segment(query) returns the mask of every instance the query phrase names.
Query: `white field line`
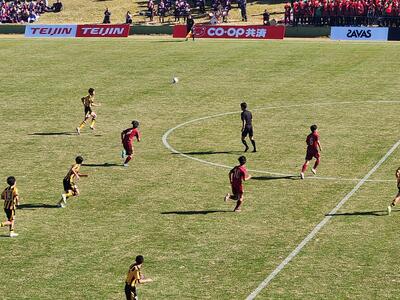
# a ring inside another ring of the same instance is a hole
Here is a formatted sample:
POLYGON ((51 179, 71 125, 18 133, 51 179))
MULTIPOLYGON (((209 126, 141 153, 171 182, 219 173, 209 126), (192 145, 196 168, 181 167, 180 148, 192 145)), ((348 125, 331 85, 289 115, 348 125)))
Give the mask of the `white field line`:
POLYGON ((353 194, 357 192, 360 188, 368 179, 387 159, 398 147, 400 144, 400 140, 394 144, 391 148, 380 160, 355 186, 329 213, 320 223, 315 226, 313 230, 309 233, 295 249, 278 265, 273 272, 269 274, 266 278, 245 300, 251 300, 255 299, 258 294, 263 290, 294 257, 298 255, 298 254, 306 244, 312 240, 316 235, 326 224, 332 217, 350 198, 353 194))
MULTIPOLYGON (((170 129, 163 135, 162 139, 163 145, 167 148, 172 152, 180 155, 184 157, 201 163, 222 168, 230 169, 233 167, 227 165, 211 162, 195 157, 185 154, 179 151, 174 148, 169 144, 168 139, 169 135, 178 128, 183 127, 189 124, 194 123, 205 120, 219 117, 234 114, 241 113, 237 111, 227 112, 203 117, 187 121, 176 126, 170 129)), ((374 104, 378 103, 387 104, 396 104, 400 103, 400 101, 373 101, 351 102, 348 101, 346 102, 315 103, 307 104, 289 105, 283 106, 274 106, 255 109, 252 111, 267 110, 289 108, 311 106, 318 106, 339 105, 365 103, 370 103, 374 104)), ((347 178, 325 177, 314 176, 310 177, 306 177, 306 179, 326 180, 341 181, 359 181, 362 179, 356 178, 347 178)), ((266 171, 262 170, 248 169, 249 172, 265 174, 268 174, 276 176, 291 176, 295 177, 300 174, 288 174, 266 171)), ((393 182, 394 180, 371 180, 366 181, 377 182, 393 182)))

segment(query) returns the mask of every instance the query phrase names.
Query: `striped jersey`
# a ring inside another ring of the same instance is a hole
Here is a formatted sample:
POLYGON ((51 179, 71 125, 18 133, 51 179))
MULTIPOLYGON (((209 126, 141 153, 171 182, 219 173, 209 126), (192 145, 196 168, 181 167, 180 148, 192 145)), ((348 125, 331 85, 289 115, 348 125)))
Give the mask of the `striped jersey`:
POLYGON ((75 182, 76 178, 75 179, 75 175, 73 171, 75 171, 75 173, 79 173, 79 172, 81 165, 79 164, 73 164, 69 170, 67 174, 63 179, 71 182, 75 182))
POLYGON ((12 187, 8 186, 2 193, 0 198, 4 200, 4 209, 10 209, 15 210, 16 206, 16 202, 18 194, 18 191, 16 187, 12 187))
POLYGON ((129 268, 126 280, 126 283, 131 286, 135 286, 141 278, 141 272, 139 266, 134 263, 129 268))
POLYGON ((94 97, 96 96, 88 94, 87 96, 81 98, 82 102, 85 107, 90 107, 94 102, 94 97))

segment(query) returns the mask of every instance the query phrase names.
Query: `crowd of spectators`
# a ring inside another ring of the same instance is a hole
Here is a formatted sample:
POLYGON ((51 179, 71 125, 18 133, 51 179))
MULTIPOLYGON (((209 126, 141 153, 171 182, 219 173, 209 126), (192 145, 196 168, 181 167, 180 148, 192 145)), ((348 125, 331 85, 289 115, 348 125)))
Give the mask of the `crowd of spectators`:
MULTIPOLYGON (((191 0, 191 3, 187 0, 148 0, 147 4, 146 17, 148 17, 151 23, 157 15, 159 18, 159 22, 163 23, 166 15, 174 17, 174 22, 186 21, 187 17, 192 14, 193 8, 197 8, 199 13, 208 15, 212 23, 227 22, 229 13, 232 8, 232 0, 210 0, 210 12, 206 12, 206 0, 191 0), (189 4, 192 3, 192 6, 189 4)), ((237 7, 240 9, 242 21, 247 21, 246 0, 233 0, 237 3, 237 7)))
POLYGON ((12 1, 0 0, 0 23, 32 23, 38 20, 41 14, 48 12, 57 12, 61 11, 63 7, 61 2, 59 0, 50 7, 47 0, 30 1, 22 0, 14 0, 12 1))
POLYGON ((148 0, 147 7, 146 16, 149 17, 151 23, 153 21, 155 16, 159 16, 159 22, 162 23, 165 21, 164 19, 166 15, 172 15, 172 13, 175 18, 175 22, 179 22, 182 18, 184 22, 189 14, 190 16, 191 8, 187 0, 178 0, 173 3, 172 0, 161 0, 156 4, 154 0, 148 0))
POLYGON ((299 1, 297 0, 292 3, 287 3, 284 8, 285 10, 284 23, 287 25, 310 25, 351 26, 372 25, 387 26, 400 26, 400 1, 396 0, 310 0, 312 1, 305 0, 299 1))
POLYGON ((181 17, 185 23, 186 22, 186 18, 190 15, 191 11, 191 9, 190 5, 187 0, 179 0, 175 1, 174 9, 174 13, 175 21, 180 22, 181 17))
MULTIPOLYGON (((174 2, 171 0, 159 0, 157 5, 154 0, 148 0, 147 7, 146 16, 149 17, 151 23, 153 21, 155 16, 159 16, 159 22, 163 23, 166 15, 173 15, 175 19, 175 22, 180 22, 180 20, 186 21, 187 16, 191 14, 191 8, 189 2, 186 0, 177 0, 174 2)), ((199 0, 203 1, 204 4, 204 0, 199 0)))
POLYGON ((210 20, 211 18, 211 23, 226 22, 227 22, 229 13, 232 8, 231 1, 232 0, 211 0, 211 10, 209 14, 210 20))

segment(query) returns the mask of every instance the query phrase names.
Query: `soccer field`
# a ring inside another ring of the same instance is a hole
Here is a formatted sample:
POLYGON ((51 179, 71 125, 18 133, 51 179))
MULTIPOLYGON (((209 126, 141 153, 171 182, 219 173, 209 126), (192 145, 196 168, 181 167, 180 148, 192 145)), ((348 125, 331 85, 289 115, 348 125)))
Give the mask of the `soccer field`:
POLYGON ((5 228, 0 228, 0 299, 123 299, 124 276, 137 254, 145 255, 143 273, 155 282, 139 286, 139 299, 246 299, 282 262, 346 195, 354 191, 342 207, 260 293, 256 299, 396 299, 400 291, 400 268, 396 260, 400 243, 397 230, 400 211, 395 209, 390 217, 386 215, 386 208, 397 192, 394 173, 399 165, 400 148, 386 155, 400 138, 397 126, 400 103, 397 80, 400 64, 397 59, 400 48, 399 43, 349 43, 322 41, 243 41, 199 40, 194 43, 162 38, 48 40, 14 38, 0 40, 0 59, 3 63, 0 94, 0 139, 0 188, 6 188, 6 176, 16 176, 22 206, 16 214, 16 238, 10 239, 5 228), (243 150, 240 140, 240 104, 244 99, 252 112, 258 153, 246 153, 248 169, 253 178, 245 184, 245 200, 242 213, 233 213, 234 203, 224 203, 223 196, 230 191, 227 168, 235 165, 243 150), (317 177, 313 177, 310 166, 304 181, 297 178, 304 160, 306 137, 313 123, 318 124, 323 150, 317 177), (62 180, 77 155, 85 158, 81 171, 90 175, 79 180, 81 195, 69 201, 65 210, 54 207, 63 191, 62 180), (122 167, 120 133, 134 119, 139 120, 143 140, 135 145, 135 156, 128 168, 122 167), (96 88, 98 122, 94 133, 86 126, 79 137, 74 131, 83 118, 81 98, 90 86, 96 88), (173 76, 179 77, 179 84, 170 84, 173 76))

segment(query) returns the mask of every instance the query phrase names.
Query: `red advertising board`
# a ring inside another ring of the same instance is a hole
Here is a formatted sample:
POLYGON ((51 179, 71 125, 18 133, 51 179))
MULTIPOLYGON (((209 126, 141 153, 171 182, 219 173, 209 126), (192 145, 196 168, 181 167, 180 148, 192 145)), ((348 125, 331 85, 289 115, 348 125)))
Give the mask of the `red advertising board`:
MULTIPOLYGON (((283 39, 285 32, 285 26, 272 26, 250 25, 243 26, 237 25, 195 25, 194 32, 195 38, 218 38, 241 39, 283 39)), ((175 38, 181 38, 186 36, 186 25, 177 25, 174 27, 173 36, 175 38)))
POLYGON ((114 25, 104 24, 100 24, 96 25, 78 25, 77 28, 76 37, 126 37, 129 35, 129 31, 130 27, 129 24, 118 24, 114 25))

